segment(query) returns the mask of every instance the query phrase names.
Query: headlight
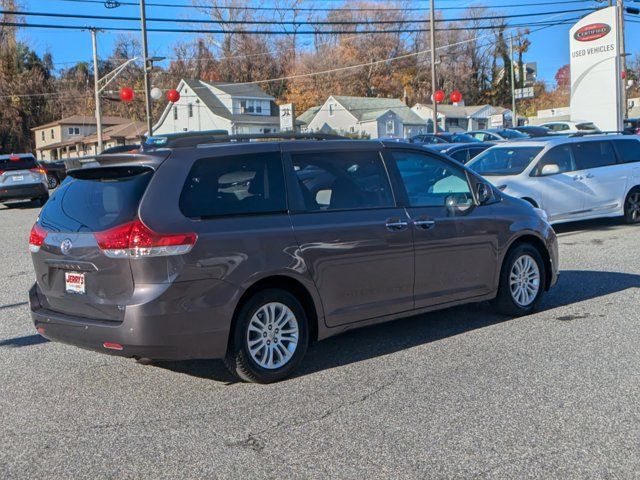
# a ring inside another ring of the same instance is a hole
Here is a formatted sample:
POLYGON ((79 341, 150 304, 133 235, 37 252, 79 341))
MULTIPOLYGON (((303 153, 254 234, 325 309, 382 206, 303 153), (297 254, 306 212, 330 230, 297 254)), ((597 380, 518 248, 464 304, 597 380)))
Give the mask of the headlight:
POLYGON ((534 210, 543 221, 548 222, 548 216, 546 212, 542 209, 534 207, 534 210))
POLYGON ((497 186, 497 187, 500 191, 504 191, 507 187, 507 186, 508 185, 505 184, 501 185, 497 186))

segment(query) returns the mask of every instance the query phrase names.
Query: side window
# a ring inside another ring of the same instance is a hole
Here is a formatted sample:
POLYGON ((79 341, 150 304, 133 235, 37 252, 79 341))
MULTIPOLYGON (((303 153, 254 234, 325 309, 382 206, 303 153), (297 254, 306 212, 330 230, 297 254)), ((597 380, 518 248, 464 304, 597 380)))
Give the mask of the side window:
POLYGON ((561 145, 551 149, 543 156, 535 170, 535 175, 541 175, 543 167, 547 165, 557 165, 559 168, 559 173, 571 172, 577 170, 570 145, 561 145))
POLYGON ((474 158, 485 150, 484 148, 472 148, 470 149, 469 150, 469 160, 473 159, 474 158))
POLYGON ((464 170, 455 167, 443 161, 416 152, 400 151, 392 151, 391 154, 396 163, 407 192, 410 207, 443 207, 453 198, 457 205, 473 205, 473 196, 464 170))
POLYGON ((469 151, 470 150, 464 149, 463 149, 452 153, 450 156, 457 161, 463 164, 467 163, 469 159, 468 155, 469 151))
POLYGON ((193 165, 185 183, 180 198, 180 209, 185 216, 192 218, 209 218, 219 216, 251 214, 262 214, 286 211, 285 188, 280 154, 274 152, 199 159, 193 165))
POLYGON ((362 152, 348 152, 299 153, 291 156, 306 211, 322 211, 390 207, 394 206, 390 183, 378 152, 374 151, 362 152))
POLYGON ((617 151, 621 163, 640 162, 640 141, 633 139, 628 140, 621 140, 613 142, 617 151))
POLYGON ((610 141, 595 141, 593 142, 584 142, 573 144, 573 150, 577 168, 579 170, 595 168, 615 164, 616 160, 615 154, 610 141))

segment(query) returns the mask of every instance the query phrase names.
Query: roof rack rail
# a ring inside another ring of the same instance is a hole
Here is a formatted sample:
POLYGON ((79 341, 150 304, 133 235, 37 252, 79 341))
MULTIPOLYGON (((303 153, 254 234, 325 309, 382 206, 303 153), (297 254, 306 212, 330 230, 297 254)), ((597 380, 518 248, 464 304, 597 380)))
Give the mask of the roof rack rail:
POLYGON ((575 132, 568 135, 570 137, 578 137, 594 135, 610 135, 615 134, 626 135, 630 135, 631 133, 623 130, 621 131, 604 131, 582 132, 575 132))
POLYGON ((167 148, 190 147, 209 144, 277 140, 342 140, 347 138, 339 135, 322 133, 275 133, 253 134, 240 134, 230 135, 226 130, 211 130, 213 131, 189 132, 154 136, 148 138, 143 144, 143 150, 158 148, 167 148))

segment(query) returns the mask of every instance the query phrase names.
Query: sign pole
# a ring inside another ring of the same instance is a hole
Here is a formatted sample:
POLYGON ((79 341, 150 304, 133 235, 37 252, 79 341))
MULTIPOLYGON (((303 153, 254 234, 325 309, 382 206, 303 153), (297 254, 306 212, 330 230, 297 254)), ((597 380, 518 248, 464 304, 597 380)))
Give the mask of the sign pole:
POLYGON ((511 73, 510 71, 511 79, 512 106, 512 128, 518 126, 517 114, 516 109, 515 81, 514 55, 513 50, 513 35, 510 38, 510 59, 511 73))
POLYGON ((435 92, 437 88, 436 83, 436 49, 435 44, 436 40, 435 29, 435 0, 430 0, 430 22, 431 64, 431 70, 433 111, 433 133, 438 136, 437 102, 435 98, 435 92))
POLYGON ((95 110, 96 125, 98 145, 97 146, 97 154, 101 153, 103 149, 102 124, 101 105, 99 83, 99 77, 97 53, 97 36, 96 29, 92 27, 91 31, 93 56, 94 80, 95 110))
POLYGON ((621 89, 620 93, 622 105, 621 115, 622 113, 622 125, 627 115, 628 106, 627 104, 626 85, 626 81, 624 73, 626 73, 626 53, 625 44, 624 21, 624 0, 617 0, 618 30, 618 38, 620 61, 620 76, 619 80, 621 83, 621 89))

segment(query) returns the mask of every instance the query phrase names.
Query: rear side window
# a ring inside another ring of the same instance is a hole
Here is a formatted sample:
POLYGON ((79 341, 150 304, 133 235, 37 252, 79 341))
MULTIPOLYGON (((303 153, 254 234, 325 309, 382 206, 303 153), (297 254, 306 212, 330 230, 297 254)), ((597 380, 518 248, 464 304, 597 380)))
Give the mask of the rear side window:
POLYGON ((142 167, 116 168, 83 169, 73 173, 73 177, 68 177, 46 204, 40 215, 40 224, 47 230, 65 232, 95 232, 105 230, 129 222, 136 217, 140 200, 153 174, 152 170, 142 167))
POLYGON ((390 207, 394 205, 390 185, 384 168, 379 153, 374 151, 362 152, 351 152, 329 152, 296 154, 292 155, 293 165, 306 211, 318 211, 390 207))
POLYGON ((266 214, 286 211, 286 200, 282 165, 279 152, 249 154, 199 159, 193 165, 183 188, 180 198, 180 209, 187 218, 208 218, 232 215, 266 214))
POLYGON ((577 143, 573 145, 574 154, 576 165, 578 170, 590 169, 615 164, 616 160, 615 154, 610 141, 598 141, 596 142, 587 142, 577 143))
POLYGON ((469 159, 469 150, 463 149, 464 150, 459 150, 450 154, 451 157, 457 161, 463 164, 467 163, 469 159))
POLYGON ((640 141, 636 140, 622 140, 618 141, 615 141, 614 144, 621 162, 622 163, 640 162, 640 141))
POLYGON ((37 168, 36 160, 32 157, 10 157, 0 159, 0 172, 8 171, 23 170, 28 170, 33 168, 37 168))

